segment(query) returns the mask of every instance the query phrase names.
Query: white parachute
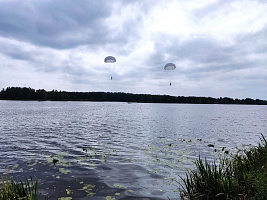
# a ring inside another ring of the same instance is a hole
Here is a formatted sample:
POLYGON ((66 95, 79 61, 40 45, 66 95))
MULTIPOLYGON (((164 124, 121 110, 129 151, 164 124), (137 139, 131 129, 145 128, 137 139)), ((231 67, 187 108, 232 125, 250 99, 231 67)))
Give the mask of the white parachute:
MULTIPOLYGON (((177 66, 173 63, 168 63, 164 66, 164 70, 171 71, 173 71, 176 67, 177 66)), ((171 85, 171 80, 170 82, 170 87, 171 85)))
POLYGON ((104 60, 105 63, 115 63, 116 61, 115 57, 111 56, 107 56, 104 60))

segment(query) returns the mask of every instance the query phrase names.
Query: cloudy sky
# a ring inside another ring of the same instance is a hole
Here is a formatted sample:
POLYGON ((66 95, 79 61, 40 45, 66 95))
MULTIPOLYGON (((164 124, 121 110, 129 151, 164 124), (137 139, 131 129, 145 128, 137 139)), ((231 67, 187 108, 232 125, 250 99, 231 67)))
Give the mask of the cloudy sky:
POLYGON ((131 93, 164 94, 178 96, 200 96, 263 99, 267 100, 267 1, 263 0, 133 0, 93 0, 89 1, 83 0, 0 0, 0 88, 15 86, 49 90, 82 91, 127 92, 131 93), (104 58, 110 55, 116 57, 117 63, 104 63, 104 58), (166 71, 163 66, 167 63, 174 63, 177 68, 172 71, 166 71))

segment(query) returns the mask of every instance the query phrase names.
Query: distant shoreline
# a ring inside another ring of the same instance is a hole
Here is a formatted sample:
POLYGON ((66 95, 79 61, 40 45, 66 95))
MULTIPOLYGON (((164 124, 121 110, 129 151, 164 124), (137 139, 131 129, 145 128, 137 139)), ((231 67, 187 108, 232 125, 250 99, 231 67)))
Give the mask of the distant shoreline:
POLYGON ((235 99, 227 97, 213 98, 213 97, 179 96, 161 95, 141 94, 137 94, 117 92, 72 92, 52 90, 53 91, 46 91, 43 89, 36 90, 31 88, 22 87, 10 87, 1 90, 0 95, 0 100, 16 100, 49 101, 80 101, 113 102, 118 102, 141 103, 158 103, 195 104, 230 104, 253 105, 267 105, 267 101, 265 100, 247 98, 245 99, 235 99))

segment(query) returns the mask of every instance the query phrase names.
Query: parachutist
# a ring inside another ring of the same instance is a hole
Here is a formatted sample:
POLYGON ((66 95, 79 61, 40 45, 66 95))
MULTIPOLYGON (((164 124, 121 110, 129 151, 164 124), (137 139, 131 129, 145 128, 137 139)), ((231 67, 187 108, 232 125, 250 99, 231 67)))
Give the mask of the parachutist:
MULTIPOLYGON (((112 56, 107 56, 104 60, 105 63, 115 63, 116 62, 116 58, 112 56)), ((111 76, 111 81, 112 79, 112 74, 110 74, 111 76)), ((111 71, 111 68, 110 69, 111 71)))
MULTIPOLYGON (((171 71, 175 69, 176 67, 174 63, 168 63, 164 66, 164 70, 170 71, 169 70, 171 71)), ((170 81, 170 85, 171 87, 171 83, 170 81)))

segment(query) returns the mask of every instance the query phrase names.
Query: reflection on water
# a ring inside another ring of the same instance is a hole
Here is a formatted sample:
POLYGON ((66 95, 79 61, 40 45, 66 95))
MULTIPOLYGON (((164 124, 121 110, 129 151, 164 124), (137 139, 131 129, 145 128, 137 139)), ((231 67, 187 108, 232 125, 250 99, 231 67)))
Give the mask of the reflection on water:
POLYGON ((35 176, 39 179, 41 193, 51 199, 57 199, 61 197, 71 197, 75 199, 135 199, 139 197, 145 199, 179 199, 178 184, 180 176, 184 176, 186 170, 193 168, 192 161, 200 155, 211 159, 224 154, 224 151, 235 152, 238 148, 258 144, 260 134, 267 134, 267 106, 227 105, 200 105, 178 104, 136 104, 100 102, 44 102, 0 101, 0 174, 7 173, 14 175, 18 180, 26 177, 35 176), (53 160, 59 160, 54 165, 53 160))

